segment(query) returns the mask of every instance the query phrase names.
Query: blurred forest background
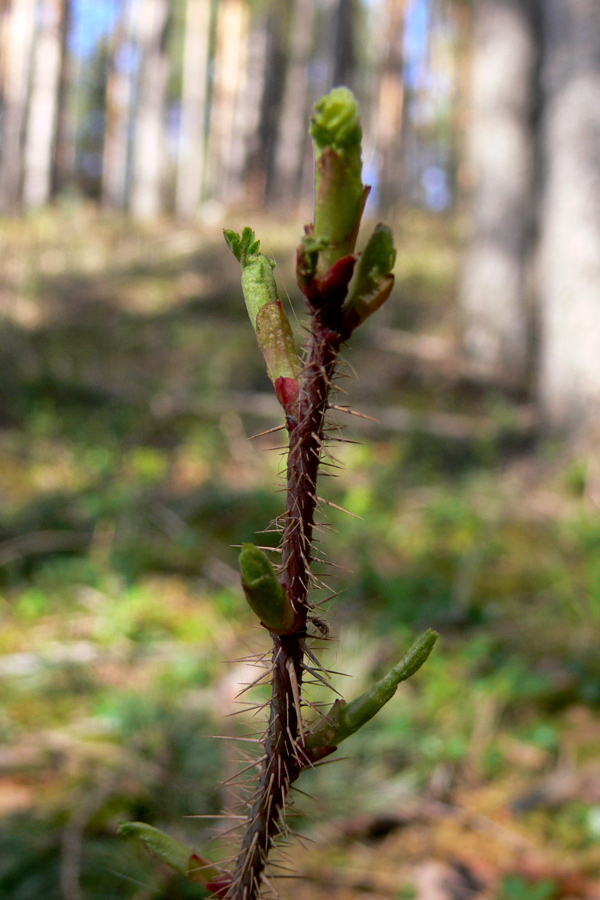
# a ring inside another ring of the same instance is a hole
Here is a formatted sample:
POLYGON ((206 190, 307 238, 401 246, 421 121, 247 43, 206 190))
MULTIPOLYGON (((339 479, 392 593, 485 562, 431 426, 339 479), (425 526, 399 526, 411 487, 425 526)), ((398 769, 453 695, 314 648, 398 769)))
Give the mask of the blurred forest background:
POLYGON ((218 785, 236 772, 234 753, 211 735, 247 734, 259 727, 250 708, 234 718, 236 692, 257 674, 243 659, 266 644, 241 595, 235 549, 282 513, 280 438, 248 438, 282 421, 244 310, 237 265, 222 241, 221 227, 253 226, 278 265, 276 274, 301 336, 304 308, 294 283, 293 250, 311 213, 312 155, 306 127, 313 101, 336 84, 348 84, 360 99, 364 126, 364 180, 373 186, 366 214, 393 223, 398 249, 395 293, 348 350, 342 402, 372 419, 336 415, 348 442, 335 444, 339 477, 323 481, 326 553, 336 566, 329 620, 335 640, 322 651, 344 696, 353 697, 401 656, 418 629, 433 625, 443 636, 431 660, 375 721, 345 744, 348 758, 306 775, 297 829, 307 839, 293 851, 300 880, 279 882, 283 898, 346 900, 568 900, 600 899, 600 477, 597 413, 600 397, 600 3, 587 0, 0 0, 0 897, 10 900, 187 900, 198 892, 115 835, 120 820, 142 819, 199 848, 225 841, 217 816, 231 791, 218 785))

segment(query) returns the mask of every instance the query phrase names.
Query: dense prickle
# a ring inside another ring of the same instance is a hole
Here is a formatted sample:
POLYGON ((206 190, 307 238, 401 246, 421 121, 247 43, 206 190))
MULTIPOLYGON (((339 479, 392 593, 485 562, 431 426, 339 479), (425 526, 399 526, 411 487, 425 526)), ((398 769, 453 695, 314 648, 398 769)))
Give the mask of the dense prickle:
POLYGON ((258 894, 269 849, 279 830, 280 817, 287 792, 309 760, 304 750, 299 694, 301 687, 304 655, 302 641, 309 610, 307 595, 311 577, 312 536, 317 499, 316 484, 322 449, 324 424, 333 375, 342 338, 340 334, 327 328, 318 315, 314 315, 308 353, 294 417, 288 416, 289 441, 287 481, 287 505, 282 547, 281 581, 297 617, 294 634, 274 638, 272 696, 269 725, 265 746, 265 760, 262 766, 258 791, 248 819, 249 825, 236 866, 233 883, 227 895, 228 900, 253 900, 258 894))
POLYGON ((268 729, 264 744, 266 757, 261 769, 259 785, 248 816, 248 825, 233 875, 233 880, 226 896, 228 900, 251 900, 259 895, 268 854, 276 837, 284 831, 283 814, 285 799, 290 787, 298 777, 306 760, 299 734, 298 710, 290 699, 293 695, 292 677, 298 686, 302 682, 302 653, 300 643, 296 637, 274 637, 272 696, 268 729))
POLYGON ((289 441, 287 475, 287 503, 282 548, 282 568, 281 579, 295 610, 301 614, 304 627, 308 611, 307 594, 311 576, 312 539, 317 498, 317 478, 322 452, 325 416, 337 359, 342 340, 341 335, 327 328, 320 317, 314 315, 309 352, 297 404, 297 416, 292 420, 288 420, 289 441))

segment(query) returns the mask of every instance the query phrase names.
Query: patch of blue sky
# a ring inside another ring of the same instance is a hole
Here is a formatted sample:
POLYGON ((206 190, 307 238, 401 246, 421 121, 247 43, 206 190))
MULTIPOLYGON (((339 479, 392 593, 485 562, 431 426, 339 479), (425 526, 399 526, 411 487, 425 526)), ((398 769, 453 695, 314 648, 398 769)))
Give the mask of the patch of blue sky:
POLYGON ((428 35, 431 22, 431 13, 429 0, 412 0, 405 11, 404 32, 405 80, 408 87, 417 89, 421 84, 426 73, 428 35))
POLYGON ((70 50, 75 56, 86 58, 90 56, 101 39, 111 32, 117 19, 127 0, 73 0, 73 22, 69 40, 70 50))

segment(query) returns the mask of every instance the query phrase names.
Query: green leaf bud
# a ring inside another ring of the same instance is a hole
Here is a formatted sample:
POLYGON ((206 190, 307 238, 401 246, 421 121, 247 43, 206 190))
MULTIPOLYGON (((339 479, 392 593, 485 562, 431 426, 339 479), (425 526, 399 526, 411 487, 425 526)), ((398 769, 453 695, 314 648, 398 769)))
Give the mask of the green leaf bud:
POLYGON ((275 387, 278 398, 285 408, 297 398, 299 388, 298 379, 300 364, 294 337, 288 318, 278 297, 277 285, 273 273, 275 263, 260 252, 260 244, 251 228, 245 227, 241 234, 226 230, 224 234, 226 242, 242 266, 242 287, 248 313, 257 335, 257 340, 266 362, 268 375, 275 387))
POLYGON ((311 120, 310 133, 313 139, 316 152, 320 153, 328 147, 331 147, 340 153, 352 154, 361 151, 362 132, 357 101, 351 91, 347 87, 341 86, 333 89, 316 102, 313 116, 311 120))
POLYGON ((218 866, 211 863, 194 851, 152 826, 139 822, 127 822, 120 824, 118 831, 120 835, 134 838, 141 842, 154 857, 187 878, 192 882, 202 884, 210 888, 215 884, 221 890, 231 879, 230 873, 218 866))
POLYGON ((296 616, 284 588, 280 583, 266 554, 252 543, 244 543, 239 557, 239 561, 242 578, 242 584, 248 603, 266 628, 276 634, 286 634, 292 631, 296 621, 296 616))
POLYGON ((126 822, 119 826, 118 833, 124 836, 131 836, 143 843, 152 855, 187 878, 190 857, 193 851, 154 827, 140 822, 126 822))
POLYGON ((338 87, 317 101, 311 123, 310 132, 313 139, 315 151, 315 217, 312 239, 326 248, 320 252, 319 269, 321 276, 338 260, 353 253, 368 190, 362 183, 361 174, 362 169, 361 150, 362 131, 360 124, 357 102, 351 91, 344 87, 338 87))

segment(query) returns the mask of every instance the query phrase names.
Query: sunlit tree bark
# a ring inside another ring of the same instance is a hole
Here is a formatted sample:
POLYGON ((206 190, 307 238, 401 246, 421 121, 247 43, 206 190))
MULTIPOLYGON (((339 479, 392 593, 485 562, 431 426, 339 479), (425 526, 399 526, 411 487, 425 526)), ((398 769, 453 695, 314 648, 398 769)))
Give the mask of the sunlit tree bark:
POLYGON ((66 10, 66 0, 40 0, 38 8, 38 32, 35 44, 31 91, 28 114, 24 155, 23 203, 26 208, 34 208, 47 204, 51 195, 54 152, 56 135, 61 64, 63 21, 66 10))
POLYGON ((64 12, 62 18, 60 32, 60 66, 57 102, 57 116, 55 146, 53 164, 51 192, 53 196, 60 192, 67 184, 74 170, 75 152, 75 120, 72 95, 73 81, 73 62, 69 52, 68 41, 73 18, 73 0, 64 0, 64 12))
POLYGON ((36 0, 13 0, 4 12, 2 23, 1 48, 3 75, 1 148, 0 163, 0 212, 14 212, 19 205, 22 181, 24 137, 30 76, 31 54, 35 23, 36 0))
POLYGON ((104 206, 123 210, 127 203, 127 184, 131 122, 135 84, 135 26, 137 18, 136 6, 140 0, 130 0, 118 25, 113 36, 111 58, 107 81, 106 114, 103 155, 102 194, 102 202, 104 206))
POLYGON ((249 206, 253 207, 264 202, 264 180, 261 173, 253 168, 252 162, 255 158, 259 142, 259 126, 261 111, 261 101, 266 75, 266 35, 264 17, 254 15, 250 17, 248 36, 248 50, 245 81, 245 92, 243 101, 244 153, 244 200, 249 206))
POLYGON ((206 179, 207 195, 225 200, 231 199, 240 185, 243 163, 243 148, 238 128, 239 122, 239 97, 243 95, 247 70, 249 13, 247 0, 219 0, 214 67, 214 89, 211 110, 206 179))
POLYGON ((206 133, 205 129, 211 4, 210 0, 187 0, 183 68, 180 138, 176 198, 176 211, 179 215, 190 217, 196 213, 201 199, 204 170, 206 133))
POLYGON ((379 174, 378 192, 380 209, 386 212, 390 211, 398 204, 402 190, 402 154, 404 99, 403 55, 404 19, 406 0, 385 0, 381 18, 377 24, 377 44, 380 49, 382 62, 375 61, 379 73, 378 92, 374 132, 374 142, 377 149, 379 174))
POLYGON ((138 0, 136 29, 141 57, 141 62, 135 118, 132 160, 132 179, 130 209, 133 215, 139 218, 152 218, 161 212, 161 197, 165 139, 166 91, 169 62, 168 63, 167 43, 170 7, 169 0, 138 0))
POLYGON ((531 0, 480 0, 475 6, 475 28, 472 67, 472 107, 470 133, 470 163, 474 181, 473 214, 473 234, 466 257, 460 296, 464 328, 464 350, 472 373, 479 378, 496 380, 513 387, 522 387, 527 372, 529 343, 529 321, 526 301, 527 275, 533 207, 533 150, 532 113, 539 37, 533 24, 531 0))
POLYGON ((600 398, 600 4, 591 0, 543 0, 543 8, 546 52, 543 72, 544 96, 543 141, 546 172, 541 221, 540 290, 541 350, 539 388, 543 412, 549 425, 563 427, 597 418, 600 398))

